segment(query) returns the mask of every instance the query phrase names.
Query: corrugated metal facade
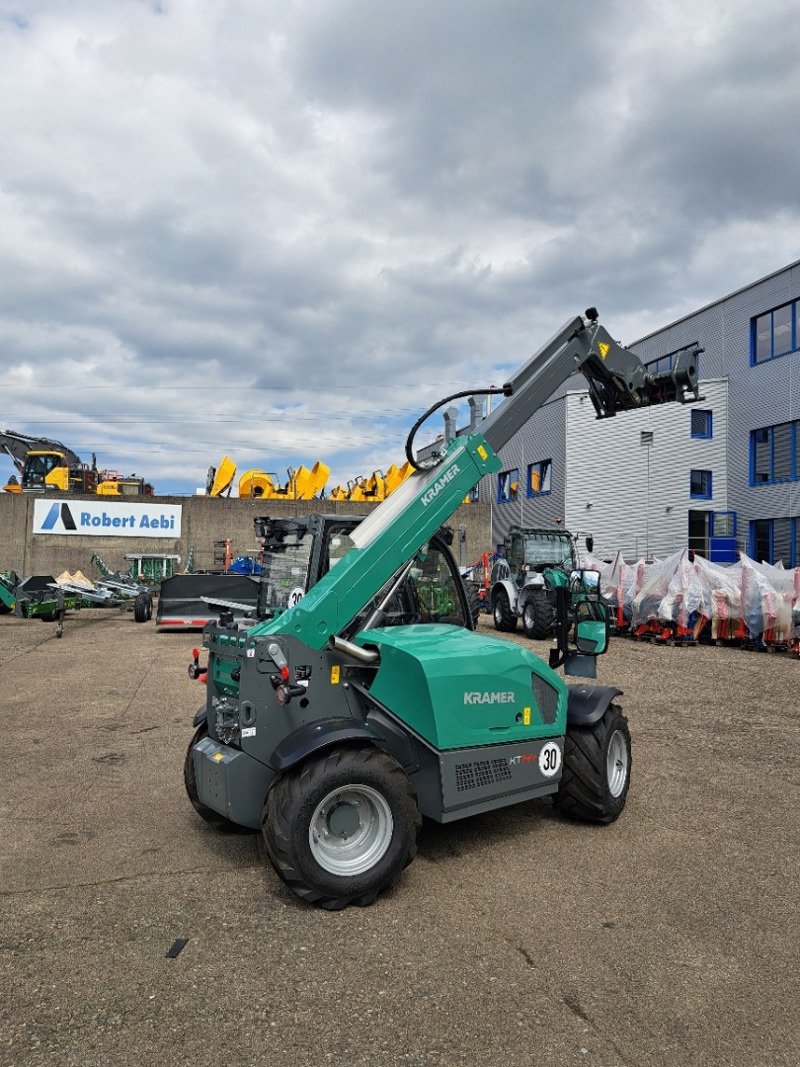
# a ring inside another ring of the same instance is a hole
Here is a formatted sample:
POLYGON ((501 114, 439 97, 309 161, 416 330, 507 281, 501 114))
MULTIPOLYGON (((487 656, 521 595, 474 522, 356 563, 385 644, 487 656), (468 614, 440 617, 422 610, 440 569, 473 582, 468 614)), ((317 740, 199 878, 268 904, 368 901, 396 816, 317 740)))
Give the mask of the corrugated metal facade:
POLYGON ((605 558, 620 548, 629 559, 649 555, 665 556, 687 545, 687 511, 728 510, 728 490, 726 472, 727 419, 726 415, 727 385, 726 381, 703 382, 702 393, 705 399, 699 407, 712 412, 713 437, 709 440, 691 437, 691 407, 674 404, 625 413, 611 419, 598 420, 586 393, 571 393, 566 400, 566 434, 568 465, 565 515, 568 530, 593 533, 596 553, 605 558), (711 471, 712 499, 692 500, 690 496, 690 470, 711 471))
MULTIPOLYGON (((751 431, 800 419, 800 354, 799 350, 751 367, 751 325, 755 317, 800 298, 800 260, 630 345, 646 363, 697 342, 705 350, 700 359, 701 391, 707 399, 696 407, 712 412, 712 437, 706 440, 690 436, 691 407, 673 405, 627 413, 610 420, 597 420, 577 375, 501 453, 505 469, 519 469, 520 484, 516 501, 498 504, 496 478, 486 478, 479 489, 480 499, 494 504, 494 541, 499 544, 512 521, 526 525, 549 524, 561 517, 569 530, 592 530, 598 552, 606 554, 620 547, 630 559, 647 553, 662 555, 688 544, 689 513, 736 512, 738 548, 752 552, 751 525, 755 520, 774 520, 772 556, 788 565, 800 562, 800 479, 765 485, 750 485, 751 431), (526 492, 527 465, 552 457, 552 490, 545 496, 529 498, 526 492), (711 499, 690 498, 690 471, 711 471, 711 499), (652 446, 642 445, 642 431, 653 433, 652 446)), ((775 445, 778 465, 787 463, 780 450, 789 443, 778 430, 775 445)), ((800 455, 795 457, 795 470, 800 475, 800 455)))
POLYGON ((496 545, 503 541, 510 525, 515 524, 526 526, 551 526, 565 519, 565 489, 566 479, 564 413, 565 399, 561 398, 544 406, 529 422, 526 426, 500 453, 504 471, 519 471, 519 482, 516 498, 506 502, 498 502, 498 476, 490 476, 484 479, 479 488, 479 500, 493 503, 492 521, 493 539, 496 545), (551 461, 551 491, 529 498, 527 490, 529 464, 538 464, 547 460, 551 461))

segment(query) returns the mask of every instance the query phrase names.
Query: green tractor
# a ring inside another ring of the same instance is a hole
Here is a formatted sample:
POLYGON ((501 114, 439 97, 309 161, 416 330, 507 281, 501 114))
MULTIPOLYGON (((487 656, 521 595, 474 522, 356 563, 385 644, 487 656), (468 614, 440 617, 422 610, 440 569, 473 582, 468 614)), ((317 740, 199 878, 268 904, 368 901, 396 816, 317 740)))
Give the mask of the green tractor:
MULTIPOLYGON (((503 632, 513 632, 517 627, 517 619, 521 618, 526 637, 533 639, 543 639, 553 636, 556 610, 555 590, 568 586, 570 572, 580 566, 576 543, 577 538, 562 528, 526 528, 512 526, 504 542, 503 554, 493 566, 490 581, 489 603, 496 630, 503 632)), ((593 542, 591 536, 586 536, 587 551, 592 552, 593 542)))
POLYGON ((590 310, 565 325, 502 389, 505 398, 474 432, 445 443, 443 452, 418 462, 413 451, 413 436, 432 407, 412 429, 405 453, 417 470, 350 533, 352 547, 292 608, 245 628, 224 617, 204 629, 208 659, 205 703, 196 716, 184 766, 185 788, 196 811, 212 828, 260 828, 276 874, 303 900, 328 909, 370 904, 399 878, 414 856, 422 817, 444 823, 549 795, 562 814, 601 824, 612 823, 624 809, 630 781, 631 742, 617 687, 567 684, 557 672, 594 678, 597 657, 607 649, 608 624, 597 573, 575 569, 556 595, 556 643, 548 663, 517 643, 475 632, 458 567, 446 544, 434 544, 436 533, 481 478, 502 468, 498 452, 576 368, 586 375, 598 418, 646 405, 697 397, 695 353, 682 353, 666 375, 650 375, 635 355, 617 345, 590 310))

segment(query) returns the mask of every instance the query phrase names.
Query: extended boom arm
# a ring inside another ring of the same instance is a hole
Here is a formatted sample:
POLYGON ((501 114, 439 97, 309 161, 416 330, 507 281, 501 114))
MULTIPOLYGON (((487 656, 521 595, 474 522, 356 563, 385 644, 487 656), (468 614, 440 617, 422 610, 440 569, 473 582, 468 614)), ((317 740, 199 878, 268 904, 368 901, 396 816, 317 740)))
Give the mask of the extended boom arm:
POLYGON ((24 469, 26 456, 30 452, 58 452, 64 455, 66 466, 80 466, 82 461, 73 451, 60 442, 45 438, 38 438, 18 433, 10 429, 0 433, 0 450, 9 455, 18 471, 22 473, 24 469))
POLYGON ((609 417, 620 411, 657 404, 698 398, 696 353, 683 355, 666 375, 650 375, 636 355, 618 345, 597 322, 597 311, 589 309, 586 323, 580 316, 568 323, 504 386, 505 401, 471 435, 454 438, 434 466, 417 470, 352 532, 353 549, 293 608, 281 616, 252 628, 251 636, 290 632, 312 647, 323 648, 328 641, 349 625, 384 585, 448 519, 483 476, 501 470, 498 452, 577 369, 585 375, 598 417, 609 417))
POLYGON ((504 446, 573 373, 580 371, 588 381, 590 397, 599 418, 612 417, 620 411, 675 401, 683 403, 699 400, 697 380, 697 359, 700 349, 679 353, 671 370, 663 374, 651 374, 635 354, 617 344, 597 321, 597 309, 591 308, 586 311, 588 322, 579 317, 569 322, 526 363, 503 389, 507 398, 480 426, 481 433, 495 451, 504 446))

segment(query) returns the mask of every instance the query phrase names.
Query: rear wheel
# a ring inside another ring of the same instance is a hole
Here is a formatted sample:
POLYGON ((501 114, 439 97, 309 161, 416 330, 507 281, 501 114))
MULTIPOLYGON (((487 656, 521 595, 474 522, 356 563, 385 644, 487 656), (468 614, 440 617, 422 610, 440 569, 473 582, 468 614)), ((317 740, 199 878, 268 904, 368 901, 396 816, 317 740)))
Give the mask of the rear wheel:
POLYGON ((184 781, 187 794, 194 808, 204 821, 213 829, 228 833, 239 832, 244 829, 226 817, 205 805, 199 799, 194 765, 193 750, 196 744, 208 735, 208 727, 204 722, 196 731, 188 748, 184 765, 184 781))
POLYGON ((627 721, 619 706, 611 704, 601 719, 591 726, 569 728, 566 735, 564 753, 564 769, 558 791, 554 796, 554 805, 559 812, 577 819, 599 823, 609 823, 618 818, 624 808, 630 781, 631 757, 631 741, 627 721))
POLYGON ((512 632, 516 630, 517 626, 517 615, 512 611, 507 593, 501 589, 495 595, 493 607, 493 616, 495 628, 501 632, 512 632))
POLYGON ((379 893, 391 885, 416 854, 416 836, 421 820, 408 777, 398 763, 379 749, 337 747, 315 756, 278 779, 269 792, 261 824, 269 857, 281 879, 302 899, 333 911, 351 904, 370 905, 379 893))
POLYGON ((522 617, 525 635, 531 639, 543 639, 552 635, 555 621, 555 611, 545 592, 540 592, 532 595, 526 602, 523 608, 522 617))

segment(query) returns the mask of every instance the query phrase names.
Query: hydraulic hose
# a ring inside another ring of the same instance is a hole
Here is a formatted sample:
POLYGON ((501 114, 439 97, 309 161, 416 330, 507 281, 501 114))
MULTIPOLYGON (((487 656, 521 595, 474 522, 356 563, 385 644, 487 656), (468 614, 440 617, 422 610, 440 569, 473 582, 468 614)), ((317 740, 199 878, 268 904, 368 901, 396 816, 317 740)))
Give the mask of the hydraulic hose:
POLYGON ((417 460, 413 451, 413 442, 416 434, 423 423, 436 411, 444 405, 452 401, 473 396, 498 395, 506 395, 506 389, 494 387, 487 389, 476 389, 460 391, 443 398, 427 409, 418 419, 410 430, 405 443, 405 453, 407 461, 416 470, 426 470, 437 466, 442 460, 443 456, 436 452, 427 460, 417 460))

